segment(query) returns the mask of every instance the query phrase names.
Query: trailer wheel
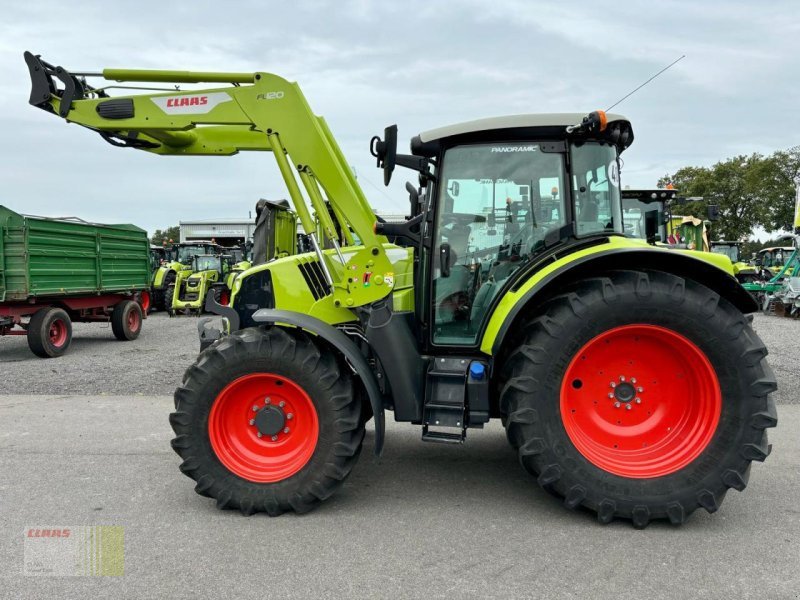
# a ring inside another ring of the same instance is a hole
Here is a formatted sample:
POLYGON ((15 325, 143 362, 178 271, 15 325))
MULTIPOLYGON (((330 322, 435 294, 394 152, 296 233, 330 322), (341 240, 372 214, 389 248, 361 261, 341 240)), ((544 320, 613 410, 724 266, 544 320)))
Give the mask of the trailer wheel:
POLYGON ((72 325, 69 317, 64 309, 53 307, 39 309, 31 318, 28 327, 27 338, 29 347, 34 354, 43 358, 48 358, 60 356, 65 353, 71 343, 72 335, 72 325))
POLYGON ((111 318, 112 332, 117 339, 123 341, 130 341, 136 339, 139 335, 141 331, 143 318, 141 306, 136 302, 129 300, 123 300, 114 307, 111 318))
POLYGON ((517 447, 520 462, 544 488, 563 498, 567 508, 588 507, 605 524, 618 517, 630 520, 641 529, 654 519, 667 519, 680 525, 698 506, 715 513, 730 487, 741 491, 747 484, 752 460, 763 461, 771 451, 765 429, 777 423, 774 401, 768 395, 778 387, 765 358, 768 352, 744 315, 714 292, 695 281, 656 271, 616 271, 583 281, 547 303, 525 326, 523 335, 506 360, 500 407, 506 416, 508 439, 517 447))
POLYGON ((286 511, 307 512, 332 495, 342 484, 360 455, 364 433, 359 397, 355 393, 349 372, 329 349, 318 344, 309 334, 273 327, 244 329, 224 338, 201 354, 194 365, 187 370, 183 383, 175 392, 176 412, 170 415, 170 422, 176 435, 171 446, 182 458, 181 471, 197 482, 195 492, 216 499, 217 507, 238 509, 246 515, 263 511, 273 517, 286 511))
POLYGON ((144 315, 148 315, 152 309, 152 301, 151 292, 148 290, 144 290, 140 292, 139 298, 139 302, 141 306, 142 311, 144 315))

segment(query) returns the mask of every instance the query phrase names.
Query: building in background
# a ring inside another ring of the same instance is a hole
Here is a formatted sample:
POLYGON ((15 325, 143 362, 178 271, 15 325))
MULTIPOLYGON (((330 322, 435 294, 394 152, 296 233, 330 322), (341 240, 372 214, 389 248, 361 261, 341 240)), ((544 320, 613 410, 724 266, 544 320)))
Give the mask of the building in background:
POLYGON ((210 219, 208 220, 192 220, 180 221, 180 242, 186 242, 198 240, 213 240, 223 246, 235 246, 251 239, 255 228, 254 219, 210 219))
MULTIPOLYGON (((180 234, 180 242, 187 242, 201 240, 214 240, 220 245, 229 247, 238 245, 252 239, 255 228, 254 219, 217 219, 195 220, 183 220, 179 222, 180 234)), ((405 215, 379 211, 375 213, 389 223, 401 223, 405 221, 405 215)), ((302 226, 298 221, 298 233, 304 233, 302 226)))

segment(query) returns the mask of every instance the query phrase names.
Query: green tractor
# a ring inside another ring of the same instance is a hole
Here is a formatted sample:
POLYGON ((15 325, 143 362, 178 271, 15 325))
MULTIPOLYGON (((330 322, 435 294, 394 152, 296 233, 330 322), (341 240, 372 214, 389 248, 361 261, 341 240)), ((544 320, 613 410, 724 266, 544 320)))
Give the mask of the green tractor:
POLYGON ((710 242, 710 251, 714 253, 720 254, 728 257, 733 265, 734 273, 737 279, 742 283, 752 283, 758 280, 758 272, 757 268, 742 260, 741 253, 741 249, 742 243, 737 241, 726 241, 720 240, 710 242))
POLYGON ((324 119, 313 114, 298 85, 267 72, 225 73, 107 69, 100 75, 108 81, 219 84, 211 89, 146 93, 111 98, 76 75, 26 52, 32 83, 31 103, 95 131, 114 143, 161 155, 222 156, 245 150, 271 151, 313 250, 252 267, 235 279, 230 306, 205 301, 220 318, 218 336, 189 369, 175 395, 173 447, 198 494, 215 499, 218 508, 273 515, 309 511, 331 496, 352 471, 360 454, 368 420, 374 423, 373 449, 379 456, 385 443, 385 412, 420 428, 422 441, 457 445, 494 418, 501 421, 524 469, 569 509, 588 508, 604 524, 621 517, 642 528, 656 518, 680 524, 697 508, 717 512, 728 490, 746 487, 752 461, 763 461, 770 452, 765 429, 776 425, 775 379, 765 359, 767 351, 746 317, 758 306, 729 273, 695 257, 624 236, 618 158, 633 141, 632 125, 621 114, 523 114, 461 123, 424 132, 411 139, 411 154, 397 154, 397 127, 389 127, 369 145, 388 184, 397 165, 414 171, 422 186, 412 187, 410 220, 399 224, 379 223, 324 119), (333 206, 339 230, 357 234, 360 245, 341 244, 325 204, 333 206), (308 203, 313 207, 333 247, 322 249, 308 203))
POLYGON ((154 272, 152 277, 151 292, 154 308, 160 310, 170 310, 174 290, 178 285, 178 280, 183 280, 192 273, 192 261, 194 256, 200 254, 214 254, 219 252, 219 247, 216 243, 209 241, 192 241, 194 242, 177 243, 173 244, 166 249, 166 255, 164 260, 154 272))
POLYGON ((206 296, 211 290, 216 301, 221 304, 227 304, 229 292, 228 277, 232 275, 233 260, 231 255, 217 254, 197 254, 192 257, 190 267, 177 273, 177 277, 168 289, 167 297, 172 299, 167 310, 170 316, 177 314, 201 314, 206 296))
POLYGON ((684 201, 674 189, 628 189, 621 192, 623 218, 625 233, 631 237, 645 240, 651 244, 684 253, 714 265, 732 275, 736 275, 736 269, 728 257, 720 253, 711 253, 707 240, 707 225, 715 214, 715 209, 708 210, 710 219, 706 221, 690 217, 673 215, 671 210, 674 203, 680 203, 684 201))

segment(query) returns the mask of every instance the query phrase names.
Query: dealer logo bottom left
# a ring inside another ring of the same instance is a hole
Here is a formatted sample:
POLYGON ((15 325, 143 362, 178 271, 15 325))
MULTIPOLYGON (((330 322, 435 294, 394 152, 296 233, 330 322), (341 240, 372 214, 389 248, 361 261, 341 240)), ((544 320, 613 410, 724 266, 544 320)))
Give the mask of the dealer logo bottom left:
POLYGON ((124 526, 59 526, 27 527, 24 532, 24 575, 34 576, 124 576, 124 526))

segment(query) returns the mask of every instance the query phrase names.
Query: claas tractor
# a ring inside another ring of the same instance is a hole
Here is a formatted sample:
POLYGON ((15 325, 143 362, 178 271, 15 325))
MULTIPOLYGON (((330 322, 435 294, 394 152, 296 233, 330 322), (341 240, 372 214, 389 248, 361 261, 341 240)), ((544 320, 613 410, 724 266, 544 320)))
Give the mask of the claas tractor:
POLYGON ((710 251, 714 253, 720 254, 728 257, 733 265, 734 273, 737 279, 742 283, 752 283, 758 279, 758 271, 755 267, 742 260, 741 253, 741 249, 742 243, 738 241, 729 241, 719 240, 710 242, 710 251))
POLYGON ((183 280, 191 274, 193 257, 199 254, 214 254, 219 252, 219 247, 216 243, 209 241, 195 241, 183 243, 174 243, 167 247, 165 259, 153 273, 151 288, 154 309, 170 311, 174 290, 179 284, 179 279, 183 280))
MULTIPOLYGON (((711 264, 738 278, 736 267, 726 255, 711 252, 707 241, 706 222, 693 217, 677 216, 672 214, 672 207, 674 203, 686 202, 675 189, 626 189, 621 192, 623 217, 625 233, 632 237, 645 240, 651 244, 687 254, 711 264)), ((709 210, 709 216, 713 217, 716 210, 709 210)))
POLYGON ((458 446, 493 419, 499 420, 524 469, 569 509, 587 508, 604 524, 621 517, 640 528, 659 518, 680 525, 696 508, 717 512, 728 490, 746 488, 752 461, 763 461, 771 451, 765 431, 778 422, 772 393, 777 383, 766 361, 767 350, 747 318, 758 306, 729 273, 691 255, 660 248, 624 236, 620 191, 620 156, 634 141, 632 124, 622 115, 601 112, 513 115, 476 120, 425 131, 411 139, 409 154, 398 153, 396 125, 371 139, 370 149, 387 185, 398 166, 412 171, 420 184, 410 188, 410 218, 402 223, 379 223, 324 118, 314 115, 298 85, 268 72, 233 73, 107 69, 97 73, 73 74, 26 52, 32 83, 31 103, 120 145, 159 155, 224 156, 246 151, 271 151, 312 249, 253 267, 235 279, 229 306, 205 301, 218 318, 218 337, 198 356, 175 393, 172 446, 197 493, 244 514, 306 512, 326 501, 349 476, 361 452, 367 423, 372 420, 374 452, 380 456, 386 441, 385 414, 418 427, 422 441, 458 446), (175 90, 110 97, 101 81, 93 87, 83 80, 209 85, 207 89, 175 90), (314 210, 332 247, 322 248, 309 206, 314 210), (358 246, 337 239, 337 230, 357 235, 358 246))
POLYGON ((227 304, 229 291, 227 283, 233 264, 231 256, 222 254, 197 254, 192 257, 189 269, 178 272, 174 283, 170 285, 170 291, 167 295, 171 298, 168 310, 170 316, 177 314, 190 314, 199 315, 202 311, 206 296, 210 291, 218 303, 227 304))

